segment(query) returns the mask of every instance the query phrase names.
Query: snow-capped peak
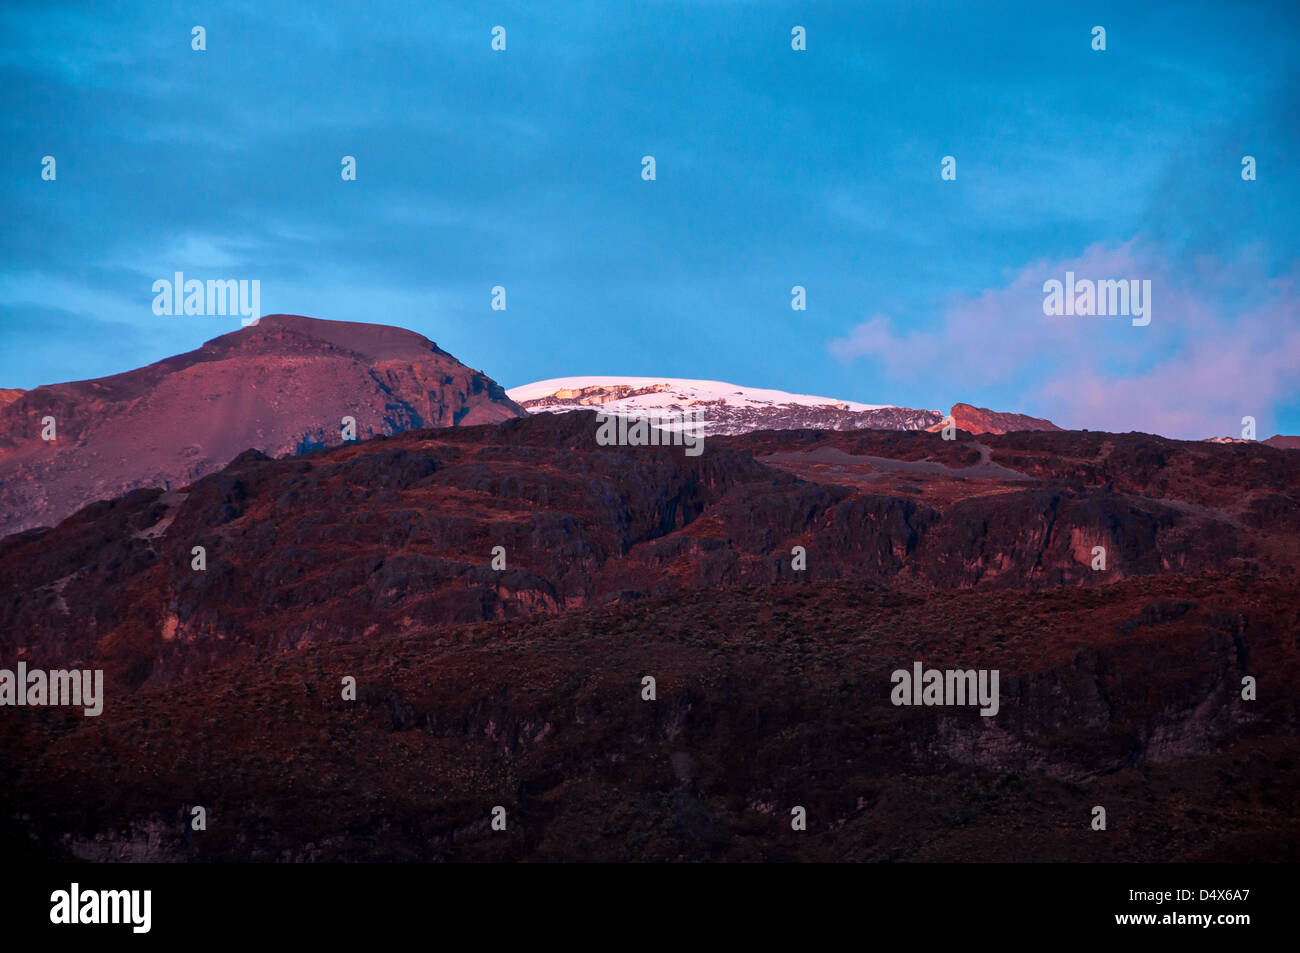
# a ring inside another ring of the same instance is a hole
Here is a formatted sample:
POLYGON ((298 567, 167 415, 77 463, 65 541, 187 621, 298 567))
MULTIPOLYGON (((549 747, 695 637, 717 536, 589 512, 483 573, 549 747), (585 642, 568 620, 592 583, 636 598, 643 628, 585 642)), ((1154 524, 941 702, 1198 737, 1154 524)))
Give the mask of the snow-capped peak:
POLYGON ((778 390, 748 387, 717 381, 645 377, 587 376, 551 379, 521 386, 506 391, 511 399, 524 406, 535 403, 538 409, 554 412, 570 409, 601 407, 621 413, 675 406, 690 407, 698 404, 757 409, 791 406, 827 407, 856 412, 878 410, 893 406, 868 404, 812 395, 793 394, 778 390))

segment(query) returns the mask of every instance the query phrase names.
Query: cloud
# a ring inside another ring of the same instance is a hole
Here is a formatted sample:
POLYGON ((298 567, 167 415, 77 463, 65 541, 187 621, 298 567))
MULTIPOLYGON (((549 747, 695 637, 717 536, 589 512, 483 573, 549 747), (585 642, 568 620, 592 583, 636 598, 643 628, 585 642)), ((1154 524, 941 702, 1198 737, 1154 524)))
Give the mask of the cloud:
POLYGON ((1262 438, 1275 429, 1276 406, 1281 402, 1293 398, 1300 383, 1300 327, 1297 323, 1297 296, 1293 282, 1286 280, 1275 283, 1264 309, 1231 317, 1206 309, 1191 314, 1191 333, 1183 347, 1143 372, 1115 376, 1092 364, 1084 364, 1075 375, 1042 382, 1039 393, 1046 407, 1071 426, 1110 430, 1135 429, 1191 439, 1209 436, 1240 436, 1242 417, 1256 417, 1262 438))
POLYGON ((1010 400, 1029 412, 1048 417, 1065 427, 1119 431, 1138 430, 1185 438, 1239 434, 1242 416, 1255 416, 1262 431, 1273 425, 1279 404, 1294 398, 1300 381, 1300 305, 1295 274, 1270 279, 1261 265, 1204 256, 1174 268, 1156 246, 1139 237, 1117 246, 1094 245, 1073 259, 1030 264, 1012 277, 1005 286, 951 301, 934 327, 903 330, 887 315, 875 314, 829 345, 830 353, 842 361, 872 360, 887 378, 924 383, 950 398, 990 404, 1010 400), (1124 316, 1044 316, 1043 281, 1064 278, 1069 270, 1079 279, 1151 280, 1151 325, 1137 328, 1124 316))

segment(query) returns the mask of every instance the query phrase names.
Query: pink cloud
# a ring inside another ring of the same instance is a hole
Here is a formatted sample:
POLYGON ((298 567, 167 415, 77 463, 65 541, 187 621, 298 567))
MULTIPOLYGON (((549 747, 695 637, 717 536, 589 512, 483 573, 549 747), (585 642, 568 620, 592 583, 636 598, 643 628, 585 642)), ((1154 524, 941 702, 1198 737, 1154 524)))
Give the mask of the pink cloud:
POLYGON ((1137 430, 1188 438, 1239 434, 1241 416, 1255 416, 1263 438, 1278 402, 1295 397, 1300 387, 1300 303, 1293 278, 1266 281, 1250 266, 1202 258, 1176 271, 1154 250, 1135 239, 1116 247, 1092 246, 1077 258, 1053 263, 1039 261, 1024 268, 1004 286, 950 302, 938 329, 898 331, 889 317, 877 313, 828 346, 843 361, 867 358, 877 361, 886 377, 916 381, 933 387, 937 397, 979 401, 984 390, 1015 391, 1022 411, 1049 417, 1062 426, 1120 431, 1137 430), (1137 328, 1124 316, 1044 316, 1043 281, 1063 278, 1068 270, 1080 279, 1148 279, 1152 281, 1151 324, 1137 328))

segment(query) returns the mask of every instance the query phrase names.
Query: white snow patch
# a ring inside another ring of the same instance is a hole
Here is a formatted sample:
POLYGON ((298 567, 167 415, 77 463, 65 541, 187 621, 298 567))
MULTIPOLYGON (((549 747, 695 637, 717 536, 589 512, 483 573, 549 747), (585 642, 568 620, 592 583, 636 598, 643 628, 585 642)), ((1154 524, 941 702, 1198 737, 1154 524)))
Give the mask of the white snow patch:
POLYGON ((594 387, 630 387, 634 389, 655 388, 654 392, 629 397, 604 400, 590 396, 582 399, 566 394, 557 404, 535 409, 544 412, 560 412, 570 409, 605 407, 612 411, 628 411, 675 407, 687 408, 700 403, 722 401, 727 407, 760 409, 787 406, 828 407, 857 412, 891 408, 896 405, 868 404, 812 395, 793 394, 778 390, 748 387, 717 381, 644 377, 580 376, 544 380, 509 389, 506 393, 516 404, 555 396, 564 391, 574 391, 594 387))

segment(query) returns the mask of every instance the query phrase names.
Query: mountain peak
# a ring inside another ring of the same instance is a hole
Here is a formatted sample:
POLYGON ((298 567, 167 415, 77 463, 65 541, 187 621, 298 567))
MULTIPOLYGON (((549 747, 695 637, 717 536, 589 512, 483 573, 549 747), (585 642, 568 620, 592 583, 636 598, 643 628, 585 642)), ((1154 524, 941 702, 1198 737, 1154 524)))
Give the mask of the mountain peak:
POLYGON ((348 352, 372 361, 421 359, 430 353, 446 355, 436 344, 417 332, 389 325, 328 320, 293 314, 273 314, 262 317, 257 323, 220 336, 205 343, 199 351, 210 350, 224 353, 238 348, 263 349, 280 353, 290 350, 338 350, 348 352))
POLYGON ((0 406, 0 535, 60 520, 89 503, 148 486, 179 487, 217 470, 248 449, 279 457, 342 442, 342 418, 353 418, 357 439, 419 428, 493 423, 526 415, 494 380, 462 364, 419 333, 384 325, 322 320, 299 315, 269 315, 253 325, 213 338, 197 349, 110 377, 37 387, 0 406), (56 439, 42 440, 43 418, 55 418, 56 439))

